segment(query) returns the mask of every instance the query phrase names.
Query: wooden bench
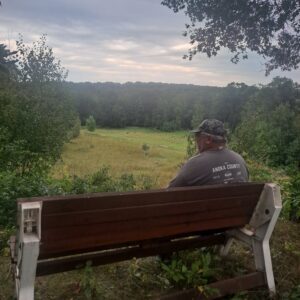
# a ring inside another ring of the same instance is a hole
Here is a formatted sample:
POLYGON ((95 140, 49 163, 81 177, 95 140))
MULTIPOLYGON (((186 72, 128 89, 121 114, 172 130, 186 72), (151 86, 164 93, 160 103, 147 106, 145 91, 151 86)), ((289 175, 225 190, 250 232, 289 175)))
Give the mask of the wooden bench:
MULTIPOLYGON (((86 261, 92 261, 93 266, 136 258, 168 253, 175 251, 219 244, 224 245, 222 252, 224 256, 228 251, 233 238, 252 246, 257 272, 210 285, 219 289, 219 296, 261 286, 268 286, 270 292, 275 293, 275 287, 269 245, 269 240, 281 209, 281 200, 279 188, 273 184, 247 183, 243 184, 177 188, 164 190, 118 193, 101 193, 80 195, 30 198, 18 200, 18 229, 17 236, 10 239, 12 261, 14 268, 17 300, 34 300, 34 289, 35 277, 72 270, 79 266, 84 266, 86 261)), ((192 289, 162 298, 167 299, 188 299, 196 296, 201 300, 201 295, 192 289)))

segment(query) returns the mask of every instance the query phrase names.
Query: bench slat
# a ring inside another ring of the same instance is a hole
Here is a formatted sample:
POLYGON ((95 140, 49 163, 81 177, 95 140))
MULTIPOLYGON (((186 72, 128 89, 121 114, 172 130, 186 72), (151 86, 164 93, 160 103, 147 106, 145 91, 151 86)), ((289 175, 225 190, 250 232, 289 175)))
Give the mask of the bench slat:
POLYGON ((51 197, 40 197, 19 199, 18 202, 24 202, 43 201, 43 213, 48 214, 55 213, 59 213, 63 211, 79 211, 100 209, 117 208, 132 206, 141 206, 159 203, 180 202, 184 199, 186 201, 194 201, 196 196, 197 199, 211 199, 224 198, 225 194, 234 197, 249 195, 259 195, 263 188, 264 184, 252 183, 240 183, 242 184, 205 186, 184 188, 175 188, 167 190, 160 190, 119 193, 99 193, 80 195, 59 196, 51 197))
POLYGON ((82 238, 82 233, 85 236, 95 236, 96 239, 100 235, 112 235, 120 232, 124 235, 129 231, 140 231, 145 234, 150 230, 154 228, 159 228, 177 225, 185 225, 202 222, 201 223, 209 221, 212 227, 207 229, 214 229, 215 225, 214 221, 221 219, 229 219, 235 217, 239 217, 246 218, 247 222, 251 216, 251 207, 245 207, 231 208, 208 213, 196 211, 184 214, 179 214, 170 215, 165 217, 161 216, 145 218, 141 215, 137 218, 112 222, 94 224, 92 228, 89 225, 69 226, 57 228, 50 228, 44 229, 44 233, 42 239, 42 243, 47 243, 53 241, 53 242, 70 238, 82 238))
POLYGON ((156 204, 144 206, 127 207, 88 211, 66 212, 54 214, 50 214, 43 213, 43 230, 47 230, 53 228, 58 228, 71 226, 88 225, 103 225, 107 223, 111 223, 123 221, 127 222, 128 220, 132 221, 138 219, 157 218, 163 215, 165 219, 170 216, 188 214, 197 212, 203 216, 209 218, 215 214, 219 214, 223 211, 230 210, 239 209, 239 213, 244 213, 241 211, 252 213, 257 202, 257 198, 252 196, 248 196, 233 198, 227 198, 193 201, 183 201, 175 203, 171 202, 170 203, 156 204))

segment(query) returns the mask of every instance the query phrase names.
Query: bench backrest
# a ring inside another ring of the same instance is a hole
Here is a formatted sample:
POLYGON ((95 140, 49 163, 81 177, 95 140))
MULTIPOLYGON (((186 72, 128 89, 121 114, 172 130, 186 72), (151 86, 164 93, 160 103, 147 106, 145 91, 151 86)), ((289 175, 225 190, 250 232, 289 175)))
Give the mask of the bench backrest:
POLYGON ((191 234, 208 230, 224 230, 228 228, 239 227, 248 223, 252 215, 261 194, 264 184, 248 183, 232 185, 220 185, 136 192, 116 193, 101 193, 80 195, 30 198, 17 200, 19 204, 26 202, 42 202, 41 223, 41 241, 39 258, 48 258, 69 255, 77 253, 84 253, 153 239, 171 237, 189 233, 191 234))

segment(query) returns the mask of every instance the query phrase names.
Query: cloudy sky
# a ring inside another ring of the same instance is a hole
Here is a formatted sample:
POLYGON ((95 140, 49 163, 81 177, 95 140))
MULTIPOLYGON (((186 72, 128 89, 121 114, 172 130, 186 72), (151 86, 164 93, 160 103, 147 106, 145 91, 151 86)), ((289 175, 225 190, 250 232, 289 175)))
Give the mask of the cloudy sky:
POLYGON ((6 43, 12 50, 20 32, 23 36, 26 44, 38 39, 42 34, 47 34, 49 46, 53 48, 55 55, 69 71, 68 79, 72 81, 115 82, 126 82, 131 81, 180 83, 223 86, 232 81, 243 82, 248 84, 269 83, 274 76, 286 76, 300 83, 300 71, 284 72, 278 71, 274 72, 268 77, 264 76, 263 58, 251 53, 249 59, 242 61, 236 65, 230 62, 230 54, 224 51, 216 57, 211 59, 199 54, 191 61, 183 60, 182 56, 187 53, 189 46, 189 39, 182 36, 184 25, 187 20, 184 14, 175 14, 169 9, 160 4, 161 0, 37 0, 3 0, 0 9, 0 43, 6 43))

